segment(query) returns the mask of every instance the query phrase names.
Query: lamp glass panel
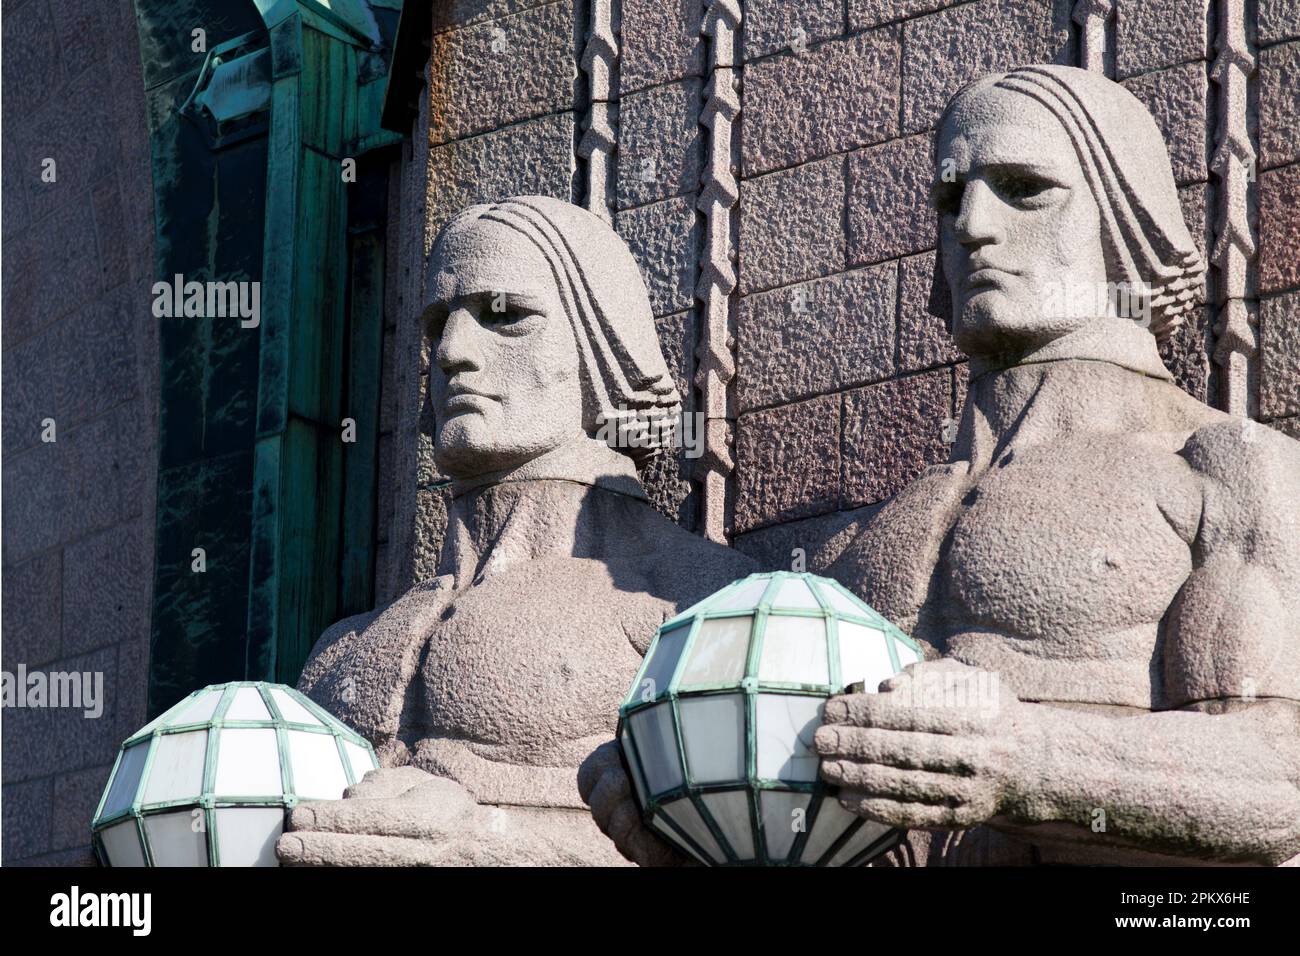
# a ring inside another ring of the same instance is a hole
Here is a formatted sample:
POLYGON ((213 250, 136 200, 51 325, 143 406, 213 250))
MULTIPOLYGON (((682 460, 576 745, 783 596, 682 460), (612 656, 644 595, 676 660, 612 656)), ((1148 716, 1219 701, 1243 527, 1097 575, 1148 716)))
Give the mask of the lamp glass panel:
POLYGON ((755 855, 748 791, 744 790, 704 793, 700 797, 739 861, 753 860, 755 855))
POLYGON ((846 830, 860 818, 844 809, 840 804, 837 796, 833 794, 822 798, 812 829, 801 853, 800 862, 807 865, 814 865, 846 830))
POLYGON ((690 629, 691 622, 660 634, 648 667, 634 691, 635 696, 640 699, 643 694, 654 698, 668 689, 690 629))
POLYGON ((717 863, 727 863, 726 855, 718 845, 710 830, 689 798, 682 798, 661 806, 660 811, 678 825, 717 863))
POLYGON ((673 789, 681 785, 683 781, 670 704, 663 703, 632 714, 628 719, 647 778, 647 786, 652 794, 659 794, 673 789))
POLYGON ((224 716, 225 720, 271 721, 271 716, 257 688, 253 687, 242 687, 237 689, 230 706, 224 716))
POLYGON ((881 630, 842 620, 837 623, 841 662, 841 678, 843 687, 858 681, 865 681, 865 692, 875 693, 880 683, 895 674, 888 650, 887 639, 881 630))
POLYGON ((277 807, 230 807, 215 809, 219 863, 222 867, 277 866, 278 861, 275 855, 275 845, 282 832, 284 819, 284 809, 277 807))
POLYGON ((114 867, 142 867, 146 865, 134 818, 130 818, 122 822, 112 825, 101 832, 100 836, 110 863, 114 867))
POLYGON ((890 831, 888 826, 867 820, 863 824, 830 859, 828 865, 834 867, 845 866, 858 854, 883 837, 890 831))
POLYGON ((767 588, 770 580, 764 577, 752 580, 746 580, 728 597, 711 610, 728 610, 751 609, 758 604, 767 588))
POLYGON ((347 756, 356 782, 361 782, 366 773, 377 768, 377 763, 370 751, 348 740, 343 740, 343 748, 347 756))
POLYGON ((151 740, 146 738, 142 743, 134 745, 123 752, 107 798, 104 804, 102 817, 106 818, 124 810, 131 806, 139 783, 151 740))
POLYGON ((215 793, 219 797, 280 795, 282 786, 276 731, 270 728, 224 728, 219 736, 217 771, 215 781, 215 793))
POLYGON ((341 799, 347 784, 346 776, 334 737, 330 734, 293 730, 287 730, 286 734, 292 770, 294 792, 298 797, 314 799, 341 799))
POLYGON ((701 623, 680 681, 682 688, 702 685, 739 684, 744 676, 753 618, 749 616, 705 619, 701 623))
POLYGON ((784 608, 814 610, 822 610, 821 606, 805 581, 800 578, 787 578, 781 584, 772 603, 773 608, 784 608))
POLYGON ((153 857, 154 865, 160 867, 204 867, 208 865, 205 823, 202 810, 186 809, 182 811, 148 815, 143 818, 144 831, 153 857))
POLYGON ((158 739, 141 803, 148 804, 191 798, 196 800, 202 793, 204 768, 208 735, 206 729, 161 735, 158 739))
POLYGON ((633 737, 625 725, 620 740, 637 798, 638 806, 643 809, 647 805, 646 787, 638 760, 636 747, 633 737))
POLYGON ((824 685, 829 683, 825 621, 819 617, 792 617, 773 614, 768 617, 763 637, 763 643, 758 675, 760 682, 773 682, 824 685))
POLYGON ((211 691, 202 693, 168 720, 168 724, 172 726, 194 723, 205 723, 211 719, 222 697, 222 691, 211 691))
POLYGON ((894 644, 898 657, 900 667, 906 667, 911 664, 918 663, 922 660, 922 655, 917 651, 903 641, 894 639, 894 644))
POLYGON ((745 729, 745 698, 742 693, 679 698, 678 705, 688 774, 693 784, 739 781, 745 777, 744 733, 745 729))
POLYGON ((756 701, 756 720, 757 770, 759 778, 814 782, 818 775, 819 758, 813 747, 813 735, 820 724, 824 698, 794 695, 758 694, 756 701))
POLYGON ((271 689, 270 694, 285 721, 315 726, 322 726, 321 721, 304 706, 281 689, 271 689))
POLYGON ((655 814, 651 822, 652 828, 660 832, 671 845, 691 855, 702 863, 707 864, 712 861, 706 859, 697 851, 683 841, 679 834, 666 823, 663 814, 660 812, 655 814))
POLYGON ((760 808, 763 822, 765 843, 769 860, 777 861, 786 859, 796 837, 806 826, 807 809, 811 799, 811 794, 789 791, 765 790, 760 793, 760 808))
POLYGON ((836 612, 863 618, 870 619, 868 612, 861 604, 845 595, 837 588, 828 584, 823 584, 820 589, 822 595, 836 612))

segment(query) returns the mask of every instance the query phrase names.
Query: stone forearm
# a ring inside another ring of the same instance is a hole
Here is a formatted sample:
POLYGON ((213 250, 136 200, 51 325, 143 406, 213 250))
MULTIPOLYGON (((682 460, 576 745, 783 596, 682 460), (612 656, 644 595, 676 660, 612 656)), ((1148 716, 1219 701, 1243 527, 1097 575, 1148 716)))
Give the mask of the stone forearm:
POLYGON ((1219 860, 1276 864, 1300 853, 1300 706, 1281 701, 1255 703, 1231 713, 1165 712, 1125 718, 1026 704, 1016 732, 1024 781, 1003 804, 1003 815, 1015 823, 1069 822, 1088 828, 1092 839, 1160 852, 1219 860))

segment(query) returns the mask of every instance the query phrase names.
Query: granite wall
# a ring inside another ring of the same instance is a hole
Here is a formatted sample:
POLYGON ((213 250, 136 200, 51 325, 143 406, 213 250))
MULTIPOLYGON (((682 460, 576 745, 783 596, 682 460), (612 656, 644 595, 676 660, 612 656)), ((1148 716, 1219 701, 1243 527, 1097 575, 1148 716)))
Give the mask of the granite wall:
MULTIPOLYGON (((423 217, 422 252, 447 215, 465 203, 533 191, 568 198, 612 219, 643 267, 665 349, 694 408, 711 423, 705 458, 662 462, 644 477, 659 507, 687 528, 732 543, 777 567, 803 546, 814 569, 832 558, 854 524, 929 464, 943 460, 965 396, 966 370, 941 321, 927 312, 937 236, 926 202, 933 128, 948 96, 974 75, 1033 62, 1078 64, 1118 79, 1150 107, 1168 142, 1186 217, 1211 266, 1203 308, 1162 349, 1181 387, 1214 405, 1300 433, 1300 42, 1298 0, 764 0, 434 0, 429 80, 404 177, 401 215, 423 217)), ((403 383, 396 399, 389 514, 389 595, 431 571, 445 520, 444 491, 430 462, 425 388, 429 360, 413 322, 398 320, 391 374, 403 383)), ((403 284, 407 305, 420 301, 418 264, 413 262, 403 284)))
POLYGON ((95 719, 74 708, 6 708, 3 717, 3 863, 88 863, 89 825, 120 741, 145 722, 157 432, 157 326, 152 314, 153 213, 150 158, 136 26, 131 0, 3 0, 3 320, 0 326, 3 379, 3 669, 100 675, 103 713, 95 719), (46 159, 55 160, 53 182, 42 177, 46 159))

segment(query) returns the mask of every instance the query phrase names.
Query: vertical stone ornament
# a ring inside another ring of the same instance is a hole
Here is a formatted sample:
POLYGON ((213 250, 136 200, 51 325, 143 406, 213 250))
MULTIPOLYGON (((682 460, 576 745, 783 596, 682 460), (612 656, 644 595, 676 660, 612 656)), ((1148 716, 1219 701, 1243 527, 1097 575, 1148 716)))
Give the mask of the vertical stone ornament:
POLYGON ((581 65, 588 78, 590 93, 590 108, 584 123, 584 134, 578 146, 578 155, 585 164, 585 209, 607 221, 611 221, 611 173, 617 142, 614 125, 617 121, 617 72, 619 53, 620 13, 619 0, 591 0, 588 38, 581 59, 581 65))
POLYGON ((733 166, 735 124, 741 110, 737 64, 738 32, 742 16, 740 0, 710 0, 702 24, 702 33, 711 39, 708 76, 700 124, 708 129, 706 159, 697 207, 706 218, 700 277, 695 296, 701 301, 700 338, 696 353, 699 408, 707 420, 704 453, 697 466, 696 477, 701 483, 701 533, 711 541, 726 542, 727 483, 735 465, 732 453, 734 413, 728 391, 735 374, 732 295, 736 287, 734 210, 738 200, 738 187, 733 166))
POLYGON ((1072 14, 1072 19, 1080 28, 1080 43, 1079 64, 1082 68, 1105 73, 1106 37, 1106 24, 1114 12, 1114 0, 1076 0, 1072 14))
POLYGON ((1212 170, 1217 179, 1217 202, 1214 244, 1209 258, 1217 271, 1215 302, 1218 307, 1214 358, 1222 369, 1219 406, 1233 415, 1250 416, 1254 411, 1251 395, 1253 368, 1258 352, 1257 318, 1248 280, 1258 251, 1249 216, 1250 184, 1255 179, 1256 153, 1247 125, 1249 85, 1257 63, 1246 38, 1244 0, 1218 0, 1217 11, 1216 55, 1210 75, 1217 88, 1218 123, 1212 170))

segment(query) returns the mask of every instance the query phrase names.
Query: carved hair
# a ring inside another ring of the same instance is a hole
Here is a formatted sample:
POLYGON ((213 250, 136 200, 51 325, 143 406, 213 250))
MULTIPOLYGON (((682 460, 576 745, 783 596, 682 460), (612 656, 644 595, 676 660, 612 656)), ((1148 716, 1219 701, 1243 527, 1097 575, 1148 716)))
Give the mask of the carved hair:
POLYGON ((538 249, 551 268, 558 296, 571 327, 578 353, 584 396, 583 427, 593 436, 609 421, 622 428, 623 439, 614 447, 640 463, 659 453, 680 413, 681 399, 663 356, 644 280, 627 246, 607 223, 584 209, 551 197, 517 196, 498 203, 470 206, 452 219, 440 233, 431 257, 436 260, 443 237, 480 219, 500 224, 522 235, 538 249))
POLYGON ((1104 254, 1116 281, 1132 285, 1145 284, 1150 288, 1151 323, 1148 329, 1158 338, 1168 337, 1196 305, 1204 285, 1204 263, 1187 228, 1178 197, 1165 141, 1147 108, 1125 88, 1097 73, 1066 66, 1042 65, 982 77, 962 89, 950 101, 940 121, 940 129, 958 101, 995 87, 1017 92, 1043 105, 1058 119, 1072 143, 1099 210, 1104 254))

